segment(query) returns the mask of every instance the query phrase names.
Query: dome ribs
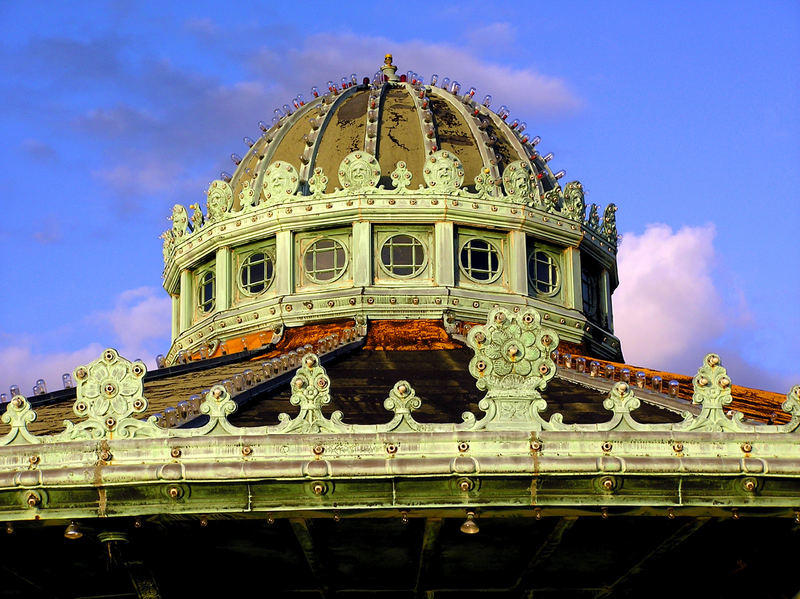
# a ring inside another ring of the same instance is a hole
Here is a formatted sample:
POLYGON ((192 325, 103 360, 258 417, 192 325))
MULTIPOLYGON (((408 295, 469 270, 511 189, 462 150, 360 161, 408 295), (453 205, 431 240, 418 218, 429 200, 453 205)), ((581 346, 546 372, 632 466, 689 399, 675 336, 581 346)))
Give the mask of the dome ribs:
POLYGON ((476 177, 485 165, 492 169, 491 175, 495 180, 499 180, 500 174, 494 164, 494 159, 490 148, 487 143, 489 138, 478 127, 479 120, 469 113, 463 105, 451 94, 442 93, 440 89, 432 87, 437 92, 431 99, 441 149, 450 151, 458 157, 465 169, 465 187, 471 188, 476 177))
POLYGON ((382 166, 382 174, 379 183, 388 188, 392 188, 390 175, 399 161, 405 162, 409 171, 415 174, 422 173, 426 156, 424 135, 418 124, 417 109, 414 100, 405 84, 398 85, 390 83, 384 86, 388 88, 383 95, 381 105, 381 125, 379 130, 376 157, 382 166))
POLYGON ((370 89, 369 96, 367 103, 366 122, 366 129, 364 141, 364 147, 365 151, 377 157, 377 146, 379 137, 382 114, 382 107, 385 93, 388 89, 388 85, 381 85, 380 87, 370 89))
POLYGON ((326 130, 334 117, 342 106, 354 95, 359 92, 365 92, 361 86, 353 86, 339 93, 338 97, 326 96, 324 102, 325 112, 319 116, 323 120, 316 132, 316 138, 310 154, 310 159, 308 163, 303 165, 300 175, 301 181, 307 181, 314 168, 319 167, 329 176, 338 172, 339 161, 351 151, 341 151, 338 135, 325 135, 326 130), (328 103, 332 99, 332 103, 328 103))

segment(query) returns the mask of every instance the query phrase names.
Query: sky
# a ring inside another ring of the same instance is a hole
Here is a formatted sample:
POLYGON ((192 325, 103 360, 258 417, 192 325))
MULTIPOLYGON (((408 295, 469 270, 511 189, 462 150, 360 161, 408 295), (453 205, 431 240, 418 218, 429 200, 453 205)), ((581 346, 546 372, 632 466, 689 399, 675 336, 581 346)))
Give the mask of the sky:
POLYGON ((46 378, 49 390, 61 388, 60 375, 98 357, 105 346, 148 362, 169 348, 170 301, 161 287, 162 258, 159 234, 167 228, 172 204, 204 203, 207 186, 223 170, 232 172, 231 153, 245 154, 244 136, 258 137, 257 122, 298 94, 353 73, 371 77, 388 51, 400 70, 450 77, 490 95, 541 137, 540 150, 556 154, 550 166, 583 183, 589 202, 618 205, 620 287, 614 293, 615 328, 628 363, 688 374, 695 373, 706 352, 718 352, 734 383, 784 393, 800 381, 796 342, 800 335, 800 246, 798 242, 800 138, 800 2, 614 2, 502 3, 491 7, 485 2, 306 2, 296 11, 291 3, 238 2, 4 2, 0 3, 0 21, 6 24, 0 44, 0 158, 4 165, 0 265, 5 280, 0 298, 0 392, 17 383, 27 395, 38 378, 46 378))

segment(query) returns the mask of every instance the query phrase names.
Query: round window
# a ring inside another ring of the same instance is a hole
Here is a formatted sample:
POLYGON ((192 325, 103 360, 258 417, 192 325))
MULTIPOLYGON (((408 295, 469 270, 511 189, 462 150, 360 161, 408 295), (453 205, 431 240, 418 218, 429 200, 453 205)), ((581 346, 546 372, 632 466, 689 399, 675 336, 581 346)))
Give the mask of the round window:
POLYGON ((424 245, 416 238, 409 235, 402 234, 392 236, 385 241, 381 249, 381 265, 389 274, 399 277, 412 277, 418 275, 424 268, 426 261, 424 245))
POLYGON ((198 306, 202 312, 209 312, 213 310, 215 303, 215 275, 213 271, 208 271, 201 276, 199 284, 198 295, 198 306))
POLYGON ((244 292, 250 294, 256 294, 260 293, 269 287, 274 277, 274 263, 270 254, 263 252, 256 252, 248 256, 242 264, 240 271, 240 280, 241 286, 244 292))
POLYGON ((462 272, 469 278, 477 282, 486 283, 493 281, 498 278, 500 271, 500 254, 496 247, 488 241, 481 239, 471 239, 462 246, 460 254, 460 264, 462 272))
POLYGON ((529 254, 528 261, 528 274, 530 283, 535 291, 540 293, 547 294, 555 293, 558 287, 558 268, 554 258, 550 255, 541 251, 534 251, 529 254))
POLYGON ((306 251, 304 257, 305 274, 312 282, 325 283, 338 279, 345 271, 347 264, 347 255, 344 247, 338 240, 327 238, 315 241, 306 251))

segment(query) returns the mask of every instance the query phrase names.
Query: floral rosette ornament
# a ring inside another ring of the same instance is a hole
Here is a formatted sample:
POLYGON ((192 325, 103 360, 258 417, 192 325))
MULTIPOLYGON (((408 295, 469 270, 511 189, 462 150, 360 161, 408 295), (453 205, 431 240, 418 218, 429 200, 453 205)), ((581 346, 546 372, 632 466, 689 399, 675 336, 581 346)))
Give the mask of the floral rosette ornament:
POLYGON ((132 417, 147 410, 147 402, 143 395, 143 378, 146 372, 146 366, 140 361, 132 362, 120 356, 116 350, 109 348, 104 351, 100 358, 85 366, 77 367, 73 374, 77 383, 76 393, 77 397, 73 407, 74 414, 87 419, 75 428, 68 420, 66 435, 96 438, 103 437, 114 431, 118 431, 121 436, 126 436, 128 428, 142 426, 142 422, 132 417))
POLYGON ((540 397, 539 391, 544 390, 548 381, 555 375, 556 367, 550 353, 557 347, 559 340, 555 331, 541 327, 541 316, 536 310, 529 308, 517 313, 501 308, 495 308, 488 315, 487 324, 473 327, 468 334, 467 342, 476 352, 469 365, 470 372, 477 380, 477 388, 487 391, 487 397, 512 396, 528 399, 540 397))

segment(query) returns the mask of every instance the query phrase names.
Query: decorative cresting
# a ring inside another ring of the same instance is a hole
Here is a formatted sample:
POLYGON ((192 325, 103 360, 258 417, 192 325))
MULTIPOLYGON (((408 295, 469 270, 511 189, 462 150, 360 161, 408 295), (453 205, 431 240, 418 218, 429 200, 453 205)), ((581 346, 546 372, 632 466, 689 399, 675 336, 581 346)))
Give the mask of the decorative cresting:
POLYGON ((299 187, 299 176, 295 167, 288 163, 281 161, 275 161, 264 172, 264 176, 262 182, 262 192, 264 201, 268 204, 274 204, 290 198, 296 193, 299 187))
POLYGON ((413 176, 411 172, 407 168, 407 164, 403 161, 397 162, 395 170, 390 175, 391 179, 397 193, 402 194, 407 193, 413 176))
POLYGON ((212 222, 222 220, 228 212, 232 209, 233 203, 233 192, 230 184, 222 180, 216 180, 211 183, 207 192, 207 206, 208 220, 212 222))
POLYGON ((584 198, 584 192, 582 184, 578 181, 572 181, 567 184, 564 189, 562 210, 568 218, 579 222, 583 222, 585 218, 586 206, 584 198))
POLYGON ((381 173, 380 166, 376 158, 367 152, 363 151, 357 151, 349 154, 342 160, 339 166, 338 177, 343 190, 356 193, 374 189, 378 182, 381 173))
POLYGON ((731 380, 722 364, 719 355, 711 353, 705 356, 704 363, 693 380, 694 394, 691 402, 701 405, 701 412, 696 418, 685 416, 685 421, 678 427, 685 430, 724 431, 741 431, 743 415, 738 412, 732 412, 729 416, 725 411, 725 407, 732 402, 731 389, 731 380))
MULTIPOLYGON (((323 415, 321 408, 330 403, 330 380, 320 363, 317 355, 310 353, 303 357, 302 365, 291 382, 291 392, 290 403, 300 407, 300 414, 295 418, 291 418, 286 412, 279 415, 280 423, 279 428, 281 432, 317 433, 322 432, 336 432, 336 427, 323 415)), ((335 420, 341 420, 341 413, 337 411, 334 415, 335 420)))
MULTIPOLYGON (((517 313, 501 308, 496 308, 489 312, 487 324, 473 327, 467 337, 467 343, 476 352, 469 365, 470 372, 477 380, 477 387, 488 392, 478 405, 487 415, 475 424, 475 428, 540 430, 553 428, 549 422, 544 421, 539 414, 547 406, 540 394, 555 374, 556 366, 550 354, 557 347, 559 340, 555 331, 541 326, 541 316, 536 310, 529 308, 517 313)), ((465 415, 465 420, 469 421, 470 416, 465 415)))
POLYGON ((532 172, 530 166, 522 161, 518 160, 513 162, 506 167, 503 173, 503 184, 506 195, 511 201, 515 203, 529 205, 536 202, 538 192, 538 188, 535 177, 532 172))
POLYGON ((93 439, 116 436, 122 438, 134 437, 138 433, 152 428, 147 422, 136 419, 133 415, 143 413, 147 407, 147 402, 143 395, 143 378, 146 372, 146 366, 140 361, 132 362, 120 356, 115 349, 108 348, 100 357, 89 364, 75 369, 74 376, 77 382, 76 392, 77 398, 72 409, 76 415, 85 419, 75 426, 71 421, 64 421, 66 429, 61 436, 70 439, 93 439))
POLYGON ((428 187, 439 193, 453 193, 460 189, 463 183, 464 175, 464 170, 463 166, 456 156, 445 150, 439 150, 428 157, 425 163, 423 171, 423 177, 428 187))

